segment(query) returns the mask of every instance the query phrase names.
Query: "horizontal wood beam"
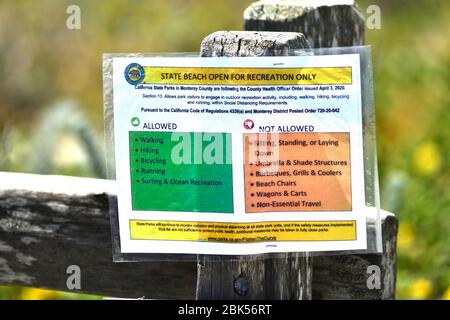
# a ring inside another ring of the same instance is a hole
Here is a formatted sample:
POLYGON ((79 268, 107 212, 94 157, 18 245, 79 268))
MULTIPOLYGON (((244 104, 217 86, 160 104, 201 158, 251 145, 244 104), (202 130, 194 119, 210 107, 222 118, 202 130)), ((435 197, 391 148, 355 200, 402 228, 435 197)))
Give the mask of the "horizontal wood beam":
POLYGON ((114 181, 58 176, 47 176, 7 173, 0 173, 0 285, 11 285, 28 286, 68 291, 66 270, 69 265, 78 265, 81 269, 81 292, 117 297, 133 297, 191 299, 195 298, 196 280, 196 262, 113 263, 108 208, 108 196, 115 196, 114 181))
MULTIPOLYGON (((78 265, 81 269, 81 292, 115 297, 177 299, 195 299, 197 276, 197 262, 194 255, 190 261, 175 261, 112 263, 112 256, 110 226, 108 211, 108 197, 115 198, 115 185, 113 181, 61 176, 48 176, 13 173, 0 173, 0 285, 28 286, 66 291, 70 291, 66 285, 68 275, 66 271, 69 265, 78 265)), ((335 299, 340 298, 355 299, 393 299, 395 290, 395 244, 397 228, 397 219, 386 213, 383 217, 383 245, 385 249, 384 254, 352 254, 345 252, 336 252, 331 255, 314 257, 312 293, 314 299, 335 299), (367 266, 374 264, 379 265, 382 270, 382 290, 369 290, 366 286, 367 266)), ((375 241, 372 237, 369 242, 375 241)))

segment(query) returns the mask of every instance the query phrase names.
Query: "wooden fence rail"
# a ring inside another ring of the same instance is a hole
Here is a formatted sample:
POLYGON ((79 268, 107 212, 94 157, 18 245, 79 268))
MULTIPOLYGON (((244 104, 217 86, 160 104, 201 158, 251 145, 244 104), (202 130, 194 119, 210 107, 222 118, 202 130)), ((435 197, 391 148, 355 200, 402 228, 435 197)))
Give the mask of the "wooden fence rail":
MULTIPOLYGON (((115 197, 115 185, 112 181, 82 178, 55 176, 46 176, 12 173, 0 173, 0 285, 10 285, 29 286, 67 291, 66 281, 69 276, 66 272, 68 265, 78 265, 81 270, 81 290, 74 291, 117 297, 193 299, 197 297, 197 261, 113 263, 108 208, 108 197, 115 197)), ((395 283, 395 248, 397 224, 396 218, 386 213, 383 218, 383 234, 385 250, 383 254, 344 254, 314 257, 312 267, 312 299, 394 299, 395 283), (381 289, 369 290, 366 284, 368 276, 366 268, 370 265, 378 265, 382 271, 382 282, 381 289)))

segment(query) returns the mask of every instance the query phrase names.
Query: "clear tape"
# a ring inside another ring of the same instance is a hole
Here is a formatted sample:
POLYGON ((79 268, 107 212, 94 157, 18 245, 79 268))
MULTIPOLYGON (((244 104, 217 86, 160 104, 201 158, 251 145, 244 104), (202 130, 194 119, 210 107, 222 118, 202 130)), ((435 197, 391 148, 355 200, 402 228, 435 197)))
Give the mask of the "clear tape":
MULTIPOLYGON (((373 87, 371 53, 370 46, 357 46, 353 47, 331 48, 291 50, 285 55, 290 56, 352 54, 360 54, 362 111, 363 119, 363 142, 366 207, 367 250, 357 250, 286 253, 271 253, 251 255, 252 259, 285 259, 289 256, 298 254, 304 256, 333 255, 366 254, 370 253, 374 254, 383 252, 382 239, 382 220, 393 214, 380 209, 376 139, 376 128, 373 87)), ((115 180, 116 175, 115 164, 114 135, 113 77, 113 58, 118 57, 198 57, 199 53, 109 53, 103 55, 103 79, 104 101, 105 139, 106 146, 107 179, 115 180)), ((201 261, 207 255, 188 254, 167 254, 145 253, 138 254, 121 252, 118 217, 117 200, 116 196, 109 196, 109 209, 111 226, 113 261, 118 262, 163 261, 201 261)), ((234 261, 241 260, 243 256, 239 255, 208 255, 208 261, 234 261)))

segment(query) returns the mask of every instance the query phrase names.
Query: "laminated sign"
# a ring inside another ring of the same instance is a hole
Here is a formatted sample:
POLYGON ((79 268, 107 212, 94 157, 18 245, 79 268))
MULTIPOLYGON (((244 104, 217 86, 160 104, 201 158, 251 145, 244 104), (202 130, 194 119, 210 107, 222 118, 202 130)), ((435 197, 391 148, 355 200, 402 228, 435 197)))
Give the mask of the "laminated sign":
POLYGON ((275 57, 204 58, 196 57, 129 57, 117 55, 105 55, 112 71, 106 79, 112 86, 105 96, 108 101, 105 111, 110 114, 110 135, 114 153, 114 171, 117 182, 118 220, 121 253, 252 254, 274 252, 317 251, 366 249, 366 214, 362 88, 360 54, 342 54, 275 57))

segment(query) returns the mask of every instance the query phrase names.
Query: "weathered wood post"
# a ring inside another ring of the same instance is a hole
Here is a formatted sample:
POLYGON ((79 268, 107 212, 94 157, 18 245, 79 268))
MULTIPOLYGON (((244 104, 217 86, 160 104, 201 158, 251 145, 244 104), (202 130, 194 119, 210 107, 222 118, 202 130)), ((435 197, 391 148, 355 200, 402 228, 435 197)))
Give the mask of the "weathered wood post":
MULTIPOLYGON (((313 48, 343 47, 364 45, 365 39, 365 21, 354 0, 319 0, 315 1, 303 0, 262 0, 252 4, 244 11, 244 30, 298 32, 303 33, 313 48)), ((383 254, 365 254, 357 255, 343 252, 339 254, 315 257, 313 265, 313 299, 395 299, 396 269, 396 242, 398 222, 394 215, 383 215, 382 220, 383 254), (381 266, 382 290, 369 290, 366 285, 367 267, 373 265, 381 266)), ((369 234, 369 240, 375 241, 375 236, 369 234)))
MULTIPOLYGON (((329 7, 320 5, 314 8, 304 6, 302 1, 259 1, 249 6, 244 13, 244 26, 247 31, 253 30, 259 32, 216 32, 206 37, 201 44, 201 56, 246 56, 287 55, 289 49, 300 49, 309 47, 303 37, 311 40, 313 47, 362 44, 364 34, 364 20, 351 5, 329 7), (284 31, 280 32, 267 33, 258 31, 284 31), (294 33, 288 31, 300 32, 294 33)), ((197 299, 312 299, 311 281, 312 277, 312 258, 306 253, 286 253, 283 257, 269 258, 265 256, 244 256, 218 259, 217 257, 199 256, 198 271, 197 299)))
MULTIPOLYGON (((342 254, 317 258, 317 276, 313 277, 313 258, 305 254, 284 254, 284 259, 252 256, 223 259, 206 256, 199 256, 198 265, 197 299, 231 298, 240 299, 288 299, 365 298, 392 299, 395 295, 395 252, 397 225, 395 217, 389 216, 383 219, 383 234, 387 237, 383 245, 384 255, 360 255, 342 254), (369 291, 365 283, 367 267, 374 264, 382 266, 383 290, 369 291), (311 276, 316 282, 317 290, 312 290, 311 276), (343 290, 339 288, 340 279, 346 279, 343 290), (334 267, 328 269, 322 266, 330 266, 330 262, 334 267), (358 279, 354 279, 353 273, 358 273, 358 279), (330 292, 327 296, 327 284, 330 292)), ((201 56, 240 56, 285 55, 288 49, 298 49, 305 48, 305 36, 312 48, 355 46, 364 44, 364 18, 352 0, 313 1, 295 0, 290 1, 274 0, 262 0, 252 4, 244 11, 244 29, 256 33, 235 32, 231 33, 217 32, 206 37, 201 44, 201 56), (297 32, 302 41, 296 40, 293 32, 297 32), (270 30, 274 33, 264 33, 270 30), (278 50, 272 53, 273 48, 278 50)))
MULTIPOLYGON (((221 257, 204 255, 199 255, 198 260, 197 290, 196 299, 311 299, 311 257, 304 253, 285 253, 287 254, 270 255, 221 257)), ((202 41, 200 53, 203 57, 221 56, 242 57, 248 56, 287 55, 289 50, 309 48, 309 45, 301 33, 273 32, 217 32, 208 36, 202 41)))
POLYGON ((363 45, 364 43, 364 28, 365 24, 363 15, 361 14, 353 0, 318 0, 314 1, 308 0, 263 0, 252 3, 244 12, 244 29, 248 31, 267 31, 298 32, 303 33, 313 48, 341 47, 363 45))

